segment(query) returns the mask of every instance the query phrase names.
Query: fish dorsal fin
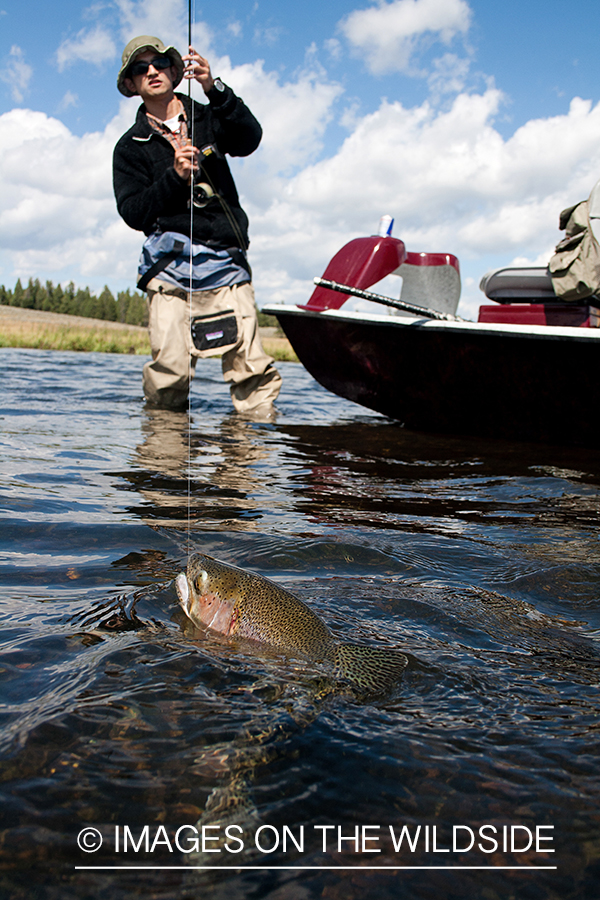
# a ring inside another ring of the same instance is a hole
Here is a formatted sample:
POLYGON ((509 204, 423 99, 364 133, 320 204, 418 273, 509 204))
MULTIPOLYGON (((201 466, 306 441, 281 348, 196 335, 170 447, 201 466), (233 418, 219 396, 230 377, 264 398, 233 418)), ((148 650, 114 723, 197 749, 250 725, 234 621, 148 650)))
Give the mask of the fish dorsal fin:
POLYGON ((396 651, 370 647, 354 644, 339 644, 336 649, 334 662, 341 675, 357 687, 370 693, 380 693, 388 689, 400 679, 408 663, 408 658, 403 654, 396 651))

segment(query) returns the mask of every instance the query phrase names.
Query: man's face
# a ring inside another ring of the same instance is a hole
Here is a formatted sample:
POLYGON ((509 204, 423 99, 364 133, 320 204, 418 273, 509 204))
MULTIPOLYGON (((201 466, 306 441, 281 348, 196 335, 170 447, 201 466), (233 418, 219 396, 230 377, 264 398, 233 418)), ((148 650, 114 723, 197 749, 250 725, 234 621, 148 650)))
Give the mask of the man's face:
MULTIPOLYGON (((159 70, 150 65, 147 73, 143 75, 137 75, 124 79, 126 86, 140 96, 142 100, 167 98, 173 95, 173 86, 176 75, 175 67, 159 70)), ((135 57, 134 62, 146 62, 151 63, 159 54, 153 50, 146 50, 135 57)))

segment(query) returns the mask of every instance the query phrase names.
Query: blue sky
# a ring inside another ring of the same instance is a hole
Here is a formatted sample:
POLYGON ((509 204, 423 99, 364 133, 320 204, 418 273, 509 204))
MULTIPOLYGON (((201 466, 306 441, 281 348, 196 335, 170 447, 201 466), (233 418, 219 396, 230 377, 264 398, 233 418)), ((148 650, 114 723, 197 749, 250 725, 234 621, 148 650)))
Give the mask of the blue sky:
MULTIPOLYGON (((284 4, 261 0, 225 0, 218 5, 195 3, 194 44, 213 61, 214 69, 245 99, 266 128, 262 147, 250 159, 232 164, 251 221, 252 257, 260 304, 273 301, 302 302, 333 252, 352 237, 373 232, 380 214, 390 213, 409 249, 453 252, 461 259, 464 309, 473 315, 480 298, 476 283, 487 268, 518 262, 544 263, 560 236, 556 226, 560 209, 586 196, 600 175, 600 64, 595 53, 600 26, 599 0, 583 0, 573 13, 557 0, 495 3, 488 0, 392 0, 375 3, 346 0, 284 4)), ((13 284, 18 274, 117 289, 133 285, 141 235, 128 231, 116 214, 109 181, 112 145, 131 121, 138 103, 124 100, 114 86, 121 50, 128 37, 147 31, 179 44, 185 41, 187 8, 181 0, 108 0, 90 4, 67 0, 49 3, 0 0, 0 154, 3 158, 0 191, 0 283, 13 284)))
MULTIPOLYGON (((478 81, 491 76, 507 98, 505 134, 530 118, 562 113, 572 96, 600 100, 600 67, 597 51, 600 28, 600 4, 595 0, 579 3, 576 14, 568 14, 564 3, 557 0, 506 0, 501 4, 487 0, 470 0, 473 21, 467 40, 473 61, 472 85, 481 87, 478 81)), ((263 58, 270 69, 291 74, 303 65, 307 48, 314 44, 329 75, 341 81, 349 98, 357 97, 366 110, 376 107, 381 96, 402 100, 410 105, 424 101, 428 93, 425 79, 399 72, 367 77, 359 58, 343 53, 336 60, 327 49, 327 42, 340 37, 338 23, 354 9, 368 8, 369 4, 335 0, 297 4, 250 0, 222 1, 216 14, 212 4, 195 3, 196 17, 209 23, 219 55, 229 54, 237 65, 263 58)), ((13 0, 0 0, 0 51, 4 69, 10 62, 10 47, 18 46, 34 72, 25 94, 26 106, 57 116, 77 134, 96 129, 116 113, 119 97, 114 87, 114 74, 118 64, 117 55, 97 63, 78 61, 59 72, 55 52, 66 41, 74 39, 80 31, 100 23, 110 31, 120 52, 118 12, 112 3, 82 3, 77 0, 60 0, 51 4, 13 0), (78 94, 77 106, 61 107, 66 93, 78 94)), ((3 82, 0 100, 1 113, 14 107, 9 85, 3 82)), ((423 67, 440 50, 435 44, 424 52, 418 66, 423 67)))

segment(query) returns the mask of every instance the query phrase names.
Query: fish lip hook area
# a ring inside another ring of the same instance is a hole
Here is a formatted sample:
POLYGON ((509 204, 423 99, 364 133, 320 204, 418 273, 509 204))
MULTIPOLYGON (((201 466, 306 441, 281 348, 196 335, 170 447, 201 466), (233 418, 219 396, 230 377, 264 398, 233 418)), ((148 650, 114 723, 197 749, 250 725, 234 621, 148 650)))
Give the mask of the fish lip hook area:
POLYGON ((186 575, 182 571, 176 578, 175 583, 177 592, 179 596, 180 602, 186 613, 189 611, 190 594, 189 587, 186 575))

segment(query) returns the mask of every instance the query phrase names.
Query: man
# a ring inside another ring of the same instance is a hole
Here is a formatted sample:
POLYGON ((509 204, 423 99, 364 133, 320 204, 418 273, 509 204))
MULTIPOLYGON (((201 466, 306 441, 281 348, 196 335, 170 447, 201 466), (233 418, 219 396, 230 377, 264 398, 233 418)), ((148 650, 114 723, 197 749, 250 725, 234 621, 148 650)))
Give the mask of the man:
POLYGON ((268 413, 280 390, 281 378, 260 344, 250 269, 245 256, 248 245, 248 220, 241 206, 225 155, 246 156, 255 150, 263 134, 259 123, 231 89, 212 76, 209 63, 191 47, 183 58, 173 46, 166 47, 158 38, 144 35, 131 40, 124 49, 116 86, 127 97, 138 95, 143 99, 135 123, 116 144, 113 162, 114 189, 119 212, 128 225, 147 234, 140 260, 138 286, 148 292, 152 361, 143 367, 143 390, 149 406, 177 409, 185 408, 197 358, 222 353, 223 376, 230 385, 232 401, 237 411, 268 413), (184 77, 200 82, 209 104, 199 104, 174 89, 184 77))

